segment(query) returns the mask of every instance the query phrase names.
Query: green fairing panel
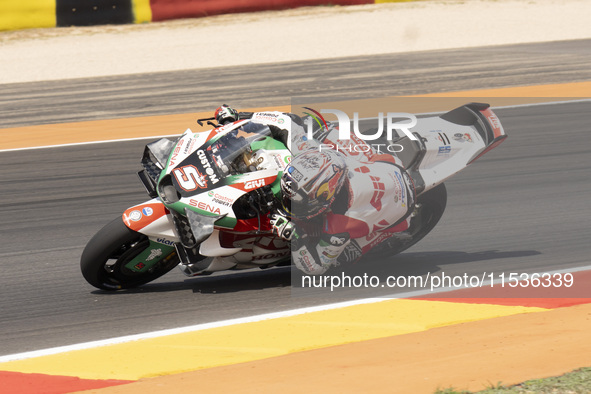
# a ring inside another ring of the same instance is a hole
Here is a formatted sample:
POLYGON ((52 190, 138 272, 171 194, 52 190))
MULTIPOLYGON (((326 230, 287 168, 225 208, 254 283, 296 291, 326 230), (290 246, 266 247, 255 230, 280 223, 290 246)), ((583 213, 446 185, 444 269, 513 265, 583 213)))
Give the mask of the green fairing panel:
MULTIPOLYGON (((285 145, 281 142, 263 133, 270 133, 268 126, 253 124, 246 124, 243 129, 250 129, 252 132, 245 131, 251 137, 241 140, 246 143, 242 149, 252 149, 252 151, 262 150, 273 151, 282 151, 289 152, 285 145)), ((175 211, 182 215, 185 215, 185 209, 189 209, 201 215, 210 216, 215 216, 217 215, 179 201, 172 203, 165 203, 166 207, 175 211)), ((236 174, 223 177, 220 177, 216 187, 238 183, 245 174, 236 174)), ((232 229, 238 221, 231 214, 217 221, 215 225, 232 229)), ((271 185, 271 190, 276 197, 280 199, 280 180, 283 172, 279 171, 275 180, 271 185)), ((199 168, 199 164, 194 157, 195 152, 175 165, 183 164, 184 165, 191 164, 197 166, 202 174, 202 168, 199 168)), ((222 136, 218 135, 203 144, 201 149, 207 151, 208 147, 213 145, 222 136)), ((161 174, 159 178, 158 183, 162 182, 170 162, 170 157, 167 163, 167 167, 161 174)), ((240 129, 231 132, 241 136, 244 132, 240 129)), ((209 184, 207 190, 214 190, 213 184, 209 184)), ((240 153, 240 148, 231 151, 235 154, 240 153)), ((160 194, 160 187, 158 189, 160 194)))
POLYGON ((142 273, 147 271, 158 262, 175 252, 174 246, 166 245, 150 240, 150 245, 137 256, 125 265, 126 268, 137 273, 142 273))
POLYGON ((260 149, 273 150, 287 150, 287 149, 283 143, 271 137, 266 137, 265 139, 257 141, 254 141, 251 145, 252 150, 255 151, 260 149))

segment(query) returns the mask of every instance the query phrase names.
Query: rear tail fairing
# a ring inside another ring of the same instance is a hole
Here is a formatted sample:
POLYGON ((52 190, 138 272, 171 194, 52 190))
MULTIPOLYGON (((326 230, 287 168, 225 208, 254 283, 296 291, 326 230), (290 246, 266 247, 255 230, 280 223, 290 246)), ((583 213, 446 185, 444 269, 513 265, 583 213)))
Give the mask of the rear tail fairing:
POLYGON ((418 194, 433 188, 463 169, 490 150, 499 145, 507 136, 498 118, 490 108, 488 104, 472 103, 457 108, 440 116, 434 117, 419 118, 417 124, 411 131, 419 140, 410 140, 407 136, 393 141, 403 146, 403 150, 398 155, 413 178, 418 194))

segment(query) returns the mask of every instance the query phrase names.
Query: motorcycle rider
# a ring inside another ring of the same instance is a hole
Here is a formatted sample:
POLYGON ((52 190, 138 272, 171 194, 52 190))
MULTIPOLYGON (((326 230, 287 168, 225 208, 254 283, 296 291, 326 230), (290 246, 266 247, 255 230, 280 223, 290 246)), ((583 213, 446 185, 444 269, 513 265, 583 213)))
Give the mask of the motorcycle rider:
MULTIPOLYGON (((280 139, 292 151, 293 159, 286 168, 281 179, 282 202, 283 210, 272 215, 271 220, 273 232, 282 238, 291 242, 292 256, 295 265, 306 274, 317 275, 325 273, 330 267, 338 264, 337 260, 341 254, 348 263, 359 259, 363 254, 395 233, 408 229, 408 220, 414 209, 415 191, 412 180, 397 158, 387 154, 374 154, 366 143, 358 138, 352 138, 352 143, 365 145, 363 149, 338 151, 331 149, 322 149, 323 145, 307 139, 301 119, 297 115, 272 112, 289 116, 296 124, 282 129, 276 125, 269 125, 275 138, 280 139)), ((221 124, 251 117, 255 122, 258 115, 250 113, 240 113, 224 104, 216 110, 216 119, 221 124)), ((330 132, 322 142, 334 147, 338 146, 338 141, 332 144, 330 132)))

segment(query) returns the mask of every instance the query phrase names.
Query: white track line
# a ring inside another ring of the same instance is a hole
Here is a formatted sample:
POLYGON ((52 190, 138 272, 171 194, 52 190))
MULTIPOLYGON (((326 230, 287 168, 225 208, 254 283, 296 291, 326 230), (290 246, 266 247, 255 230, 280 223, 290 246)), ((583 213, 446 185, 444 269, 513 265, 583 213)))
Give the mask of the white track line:
MULTIPOLYGON (((74 351, 88 349, 117 344, 184 333, 241 324, 294 316, 309 313, 343 308, 351 306, 370 304, 396 299, 403 299, 448 292, 463 289, 454 287, 448 287, 435 290, 419 290, 400 293, 388 296, 361 299, 349 301, 295 309, 226 320, 157 331, 102 340, 26 352, 8 355, 0 356, 0 363, 45 356, 74 351)), ((552 271, 544 271, 550 274, 563 273, 571 273, 591 270, 591 265, 552 271)), ((500 280, 482 282, 482 287, 500 283, 500 280)))
MULTIPOLYGON (((111 140, 95 141, 76 143, 29 147, 6 149, 0 149, 0 153, 5 152, 29 150, 55 148, 65 147, 107 143, 132 141, 150 139, 155 139, 179 136, 181 134, 173 134, 175 135, 151 136, 131 138, 111 140)), ((573 100, 557 101, 540 103, 522 104, 506 106, 490 107, 493 109, 505 109, 525 107, 531 107, 547 105, 556 105, 573 103, 590 102, 591 99, 575 99, 573 100)), ((416 114, 417 115, 427 115, 445 113, 446 111, 440 112, 432 112, 416 114)), ((373 117, 369 118, 362 118, 358 120, 368 120, 377 119, 377 117, 373 117)), ((441 99, 445 99, 447 97, 441 97, 441 99)), ((0 133, 4 130, 0 129, 0 133)))
MULTIPOLYGON (((53 145, 30 147, 17 148, 5 149, 1 149, 0 152, 8 152, 15 151, 32 150, 41 149, 56 148, 97 144, 132 141, 150 139, 156 140, 157 139, 169 137, 179 137, 182 133, 180 134, 169 135, 161 136, 151 136, 131 138, 111 140, 90 141, 86 142, 73 143, 53 145)), ((0 129, 0 133, 4 130, 0 129)))
MULTIPOLYGON (((396 294, 396 295, 362 299, 344 302, 277 312, 195 325, 151 332, 77 344, 27 352, 0 356, 0 363, 37 357, 116 344, 134 341, 214 328, 292 316, 315 312, 342 308, 350 306, 375 303, 393 299, 400 299, 416 297, 425 295, 442 293, 461 289, 457 288, 441 288, 434 291, 428 290, 420 290, 396 294)), ((161 138, 169 136, 155 136, 126 139, 78 143, 37 147, 0 150, 0 152, 35 149, 54 148, 68 146, 86 145, 90 144, 139 140, 150 138, 161 138)), ((547 105, 553 105, 591 101, 591 99, 574 100, 495 107, 493 109, 500 109, 547 105)), ((591 270, 591 265, 547 272, 552 274, 557 273, 568 273, 591 270)), ((483 286, 499 283, 500 279, 492 282, 488 281, 483 283, 483 286)))

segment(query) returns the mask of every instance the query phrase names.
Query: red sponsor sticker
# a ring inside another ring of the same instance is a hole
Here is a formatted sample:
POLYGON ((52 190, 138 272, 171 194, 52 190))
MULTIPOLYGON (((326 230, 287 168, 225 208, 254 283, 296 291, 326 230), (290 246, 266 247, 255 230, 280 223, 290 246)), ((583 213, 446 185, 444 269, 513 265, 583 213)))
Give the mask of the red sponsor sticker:
POLYGON ((123 213, 122 218, 126 226, 135 231, 139 231, 149 224, 169 213, 169 212, 162 203, 145 203, 129 208, 123 213))
POLYGON ((274 182, 278 175, 274 175, 272 176, 266 177, 247 181, 233 184, 228 186, 230 186, 240 190, 247 191, 247 192, 261 187, 263 186, 270 185, 274 182))

